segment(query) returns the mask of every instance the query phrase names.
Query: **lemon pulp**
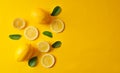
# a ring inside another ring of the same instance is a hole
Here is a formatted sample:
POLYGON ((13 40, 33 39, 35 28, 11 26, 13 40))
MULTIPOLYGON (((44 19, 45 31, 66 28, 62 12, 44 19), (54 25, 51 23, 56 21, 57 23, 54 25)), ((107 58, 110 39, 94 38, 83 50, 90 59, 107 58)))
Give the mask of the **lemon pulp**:
POLYGON ((48 42, 44 41, 42 42, 40 42, 36 45, 38 46, 38 50, 41 52, 48 52, 50 50, 50 46, 48 42))
POLYGON ((18 18, 13 21, 13 26, 18 29, 22 29, 25 28, 26 24, 25 20, 21 18, 18 18))
POLYGON ((42 66, 46 68, 49 68, 53 66, 55 62, 55 59, 53 55, 49 54, 46 54, 42 56, 41 61, 42 66))
POLYGON ((51 30, 57 33, 62 32, 64 30, 65 26, 64 22, 60 19, 55 19, 50 25, 51 30))
POLYGON ((28 26, 24 31, 24 33, 25 37, 29 40, 33 40, 37 39, 37 38, 39 35, 38 29, 33 26, 28 26))

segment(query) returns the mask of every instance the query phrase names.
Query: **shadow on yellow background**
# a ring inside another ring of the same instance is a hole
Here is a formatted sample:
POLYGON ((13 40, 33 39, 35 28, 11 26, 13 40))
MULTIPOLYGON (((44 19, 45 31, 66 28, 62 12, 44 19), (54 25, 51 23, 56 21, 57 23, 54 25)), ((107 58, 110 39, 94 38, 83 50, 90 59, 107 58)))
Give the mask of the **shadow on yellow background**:
POLYGON ((1 65, 0 69, 0 73, 120 73, 120 1, 118 0, 4 0, 0 1, 0 34, 1 32, 0 38, 1 42, 0 47, 0 61, 1 65), (19 17, 24 18, 27 22, 28 20, 28 26, 33 25, 40 29, 40 32, 43 32, 44 30, 48 30, 50 29, 46 26, 37 24, 34 24, 30 18, 30 13, 31 9, 38 8, 42 8, 50 12, 52 11, 55 6, 57 6, 58 5, 62 7, 62 13, 58 16, 63 20, 64 20, 66 27, 64 32, 59 34, 54 34, 54 38, 52 39, 48 38, 41 34, 40 35, 39 39, 35 41, 29 41, 24 37, 23 32, 24 30, 20 31, 13 28, 11 23, 12 23, 14 19, 19 17), (57 60, 55 66, 52 68, 48 69, 44 68, 39 64, 34 68, 30 68, 27 63, 28 62, 16 62, 14 59, 14 54, 16 49, 21 43, 25 43, 29 42, 33 44, 33 45, 42 40, 50 41, 52 42, 58 40, 62 41, 62 47, 51 52, 50 53, 54 54, 57 60), (22 39, 18 41, 14 41, 10 39, 9 39, 8 35, 13 33, 18 33, 23 35, 22 39))

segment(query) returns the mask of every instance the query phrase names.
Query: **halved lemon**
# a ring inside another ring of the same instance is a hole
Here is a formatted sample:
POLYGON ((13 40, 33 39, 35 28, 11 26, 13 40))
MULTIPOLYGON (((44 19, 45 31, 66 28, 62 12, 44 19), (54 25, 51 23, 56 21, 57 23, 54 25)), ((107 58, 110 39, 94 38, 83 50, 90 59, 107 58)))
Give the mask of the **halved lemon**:
POLYGON ((23 61, 29 59, 30 58, 32 51, 33 53, 33 48, 31 48, 31 45, 25 44, 23 45, 21 45, 17 50, 15 53, 15 58, 18 62, 23 61), (29 57, 29 58, 28 58, 28 57, 29 57))
POLYGON ((39 32, 37 28, 33 26, 28 26, 24 31, 24 33, 25 37, 29 40, 33 40, 37 39, 38 35, 39 37, 39 32))
POLYGON ((44 41, 40 42, 37 44, 37 46, 39 51, 42 52, 48 52, 50 50, 50 46, 48 42, 44 41))
POLYGON ((53 20, 53 21, 50 25, 51 30, 57 33, 62 32, 64 30, 65 26, 64 22, 60 19, 57 19, 53 20))
POLYGON ((25 28, 26 24, 25 20, 21 18, 18 18, 13 21, 13 26, 18 29, 20 30, 24 28, 25 28))
POLYGON ((46 68, 50 68, 53 67, 54 63, 55 65, 55 59, 53 55, 49 54, 46 54, 42 56, 41 59, 41 65, 46 68))

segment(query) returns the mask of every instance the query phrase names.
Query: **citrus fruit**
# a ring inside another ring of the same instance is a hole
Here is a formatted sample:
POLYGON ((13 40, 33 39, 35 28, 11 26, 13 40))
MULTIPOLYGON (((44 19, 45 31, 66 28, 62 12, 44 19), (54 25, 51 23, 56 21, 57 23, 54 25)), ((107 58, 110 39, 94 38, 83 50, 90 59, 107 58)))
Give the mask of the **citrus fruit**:
POLYGON ((46 24, 50 22, 51 20, 50 14, 44 10, 40 8, 32 10, 31 15, 32 20, 36 23, 42 24, 46 24))
POLYGON ((32 56, 33 50, 33 48, 31 48, 31 45, 29 45, 23 44, 25 45, 21 45, 17 50, 15 54, 15 57, 17 61, 23 61, 28 59, 32 56))
POLYGON ((25 37, 29 40, 33 40, 37 39, 38 35, 39 37, 39 32, 37 28, 33 26, 28 26, 24 31, 24 33, 25 37))
POLYGON ((26 24, 25 20, 21 18, 18 18, 13 21, 13 26, 18 29, 20 30, 24 28, 25 28, 26 24))
POLYGON ((55 19, 55 21, 54 19, 50 25, 51 30, 57 33, 62 32, 64 30, 65 26, 64 22, 60 19, 55 19))
POLYGON ((41 61, 41 65, 46 68, 51 68, 55 63, 55 59, 53 55, 49 54, 46 54, 42 56, 41 61))
POLYGON ((40 42, 36 45, 38 46, 38 50, 41 52, 48 52, 50 50, 50 46, 48 42, 44 41, 42 42, 40 42))

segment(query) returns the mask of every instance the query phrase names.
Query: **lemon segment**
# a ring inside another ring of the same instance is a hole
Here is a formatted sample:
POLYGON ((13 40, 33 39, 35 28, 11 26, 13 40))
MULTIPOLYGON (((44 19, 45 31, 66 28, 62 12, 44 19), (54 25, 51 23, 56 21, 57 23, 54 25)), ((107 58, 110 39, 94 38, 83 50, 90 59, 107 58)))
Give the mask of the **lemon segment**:
POLYGON ((41 65, 46 68, 51 68, 55 63, 55 59, 53 55, 49 54, 46 54, 42 56, 41 61, 41 65))
POLYGON ((25 37, 29 40, 33 40, 37 39, 37 38, 39 35, 38 29, 36 27, 32 26, 28 26, 24 31, 24 33, 25 37))
POLYGON ((16 52, 15 55, 16 60, 20 62, 20 61, 24 61, 31 50, 30 47, 30 45, 23 45, 19 47, 16 52))
POLYGON ((21 18, 18 18, 14 20, 13 23, 13 27, 14 27, 20 30, 24 28, 25 28, 26 24, 25 20, 21 18))
POLYGON ((39 51, 42 52, 48 52, 50 50, 50 46, 48 42, 44 41, 43 42, 39 42, 37 45, 39 51))
POLYGON ((50 25, 51 30, 54 32, 58 33, 63 31, 65 27, 65 26, 64 22, 60 19, 55 19, 50 25))

